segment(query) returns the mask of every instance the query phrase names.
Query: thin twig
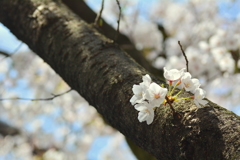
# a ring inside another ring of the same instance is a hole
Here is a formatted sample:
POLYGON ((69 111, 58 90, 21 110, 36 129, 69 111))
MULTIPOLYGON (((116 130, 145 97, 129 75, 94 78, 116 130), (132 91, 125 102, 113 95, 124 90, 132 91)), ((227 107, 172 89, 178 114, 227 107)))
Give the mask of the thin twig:
POLYGON ((23 42, 21 42, 18 46, 11 54, 12 55, 16 53, 21 47, 23 44, 23 42))
POLYGON ((104 6, 104 0, 102 0, 101 8, 100 11, 97 16, 94 22, 95 26, 99 26, 99 22, 101 18, 104 6))
POLYGON ((121 16, 121 7, 119 1, 120 0, 116 0, 119 10, 119 15, 117 23, 118 23, 117 27, 117 31, 115 37, 115 42, 117 40, 119 33, 120 20, 121 16))
POLYGON ((187 72, 189 71, 188 66, 188 60, 186 55, 184 51, 180 42, 179 40, 178 43, 185 58, 186 62, 187 72))
POLYGON ((54 95, 56 94, 51 94, 54 96, 47 98, 36 98, 38 99, 24 98, 19 97, 11 98, 0 98, 0 101, 9 100, 19 100, 34 101, 46 101, 53 100, 55 98, 63 95, 70 92, 71 91, 73 90, 71 89, 68 90, 62 93, 58 94, 54 95))

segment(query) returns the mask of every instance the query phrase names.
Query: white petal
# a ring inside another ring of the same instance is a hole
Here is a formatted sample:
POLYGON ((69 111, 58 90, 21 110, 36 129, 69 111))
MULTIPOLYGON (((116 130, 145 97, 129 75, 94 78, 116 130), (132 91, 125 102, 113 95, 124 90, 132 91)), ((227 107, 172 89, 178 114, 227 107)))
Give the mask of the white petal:
POLYGON ((206 105, 208 102, 209 101, 203 100, 199 100, 199 103, 203 105, 206 105))
POLYGON ((151 83, 151 81, 152 81, 150 76, 147 74, 146 75, 142 77, 143 82, 146 82, 151 83))
POLYGON ((138 114, 138 118, 139 122, 142 122, 146 120, 148 116, 148 113, 146 112, 139 112, 138 114))
POLYGON ((199 107, 201 107, 197 100, 194 100, 194 103, 199 107))
POLYGON ((153 122, 154 116, 148 116, 147 121, 148 126, 149 125, 153 122))
POLYGON ((193 78, 192 81, 194 85, 195 87, 196 85, 196 88, 200 87, 200 83, 198 79, 193 78))
POLYGON ((185 68, 184 68, 180 70, 175 69, 167 70, 164 66, 164 76, 167 80, 171 81, 175 81, 179 79, 183 76, 185 68))
POLYGON ((161 88, 159 85, 153 82, 153 83, 150 84, 149 89, 150 90, 154 93, 159 93, 159 92, 161 88))
POLYGON ((142 93, 142 87, 139 85, 135 85, 134 83, 132 90, 135 95, 138 95, 142 93))
POLYGON ((136 104, 137 99, 138 99, 134 94, 130 100, 130 102, 132 105, 136 104))
POLYGON ((191 79, 191 74, 188 72, 184 72, 182 78, 183 79, 191 79))
POLYGON ((168 90, 167 88, 161 88, 161 92, 160 93, 162 98, 163 96, 164 100, 166 95, 167 94, 168 90))
POLYGON ((141 104, 136 104, 134 107, 135 109, 141 112, 147 110, 148 109, 147 106, 144 105, 144 103, 139 103, 141 104))

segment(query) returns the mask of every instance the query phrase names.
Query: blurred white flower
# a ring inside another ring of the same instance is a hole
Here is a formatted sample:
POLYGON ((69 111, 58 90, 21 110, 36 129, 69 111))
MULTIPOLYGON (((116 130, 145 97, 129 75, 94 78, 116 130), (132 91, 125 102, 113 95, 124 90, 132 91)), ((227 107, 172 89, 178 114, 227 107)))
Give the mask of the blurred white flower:
POLYGON ((48 151, 43 154, 43 159, 46 160, 65 160, 66 159, 65 155, 61 152, 54 149, 49 149, 48 151))
POLYGON ((238 34, 237 33, 229 32, 228 32, 227 36, 225 38, 225 45, 227 49, 231 51, 235 51, 235 50, 239 49, 240 45, 240 38, 238 34))
POLYGON ((2 61, 0 56, 0 73, 3 74, 1 73, 6 73, 7 72, 9 68, 9 64, 10 62, 5 59, 2 59, 2 61))
POLYGON ((162 57, 157 57, 155 61, 153 62, 153 66, 156 68, 161 69, 165 66, 166 62, 166 59, 162 57))
POLYGON ((213 35, 210 39, 209 41, 210 43, 211 48, 219 47, 224 45, 224 37, 217 35, 213 35))

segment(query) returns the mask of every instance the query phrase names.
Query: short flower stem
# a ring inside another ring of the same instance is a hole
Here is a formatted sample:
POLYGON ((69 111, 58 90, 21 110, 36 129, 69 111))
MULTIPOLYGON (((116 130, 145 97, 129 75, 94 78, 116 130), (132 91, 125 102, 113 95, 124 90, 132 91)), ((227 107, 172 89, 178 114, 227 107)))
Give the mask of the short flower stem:
POLYGON ((176 113, 174 108, 173 107, 171 102, 167 96, 165 98, 171 109, 174 115, 176 113))
POLYGON ((191 97, 186 97, 188 98, 183 98, 177 99, 174 101, 178 101, 188 99, 194 99, 191 97))
POLYGON ((169 89, 168 96, 171 96, 171 91, 170 93, 172 86, 171 82, 169 85, 169 89))
POLYGON ((174 96, 176 97, 185 89, 183 88, 174 96))
POLYGON ((174 87, 170 93, 170 97, 171 96, 175 89, 178 85, 178 83, 176 83, 174 87))

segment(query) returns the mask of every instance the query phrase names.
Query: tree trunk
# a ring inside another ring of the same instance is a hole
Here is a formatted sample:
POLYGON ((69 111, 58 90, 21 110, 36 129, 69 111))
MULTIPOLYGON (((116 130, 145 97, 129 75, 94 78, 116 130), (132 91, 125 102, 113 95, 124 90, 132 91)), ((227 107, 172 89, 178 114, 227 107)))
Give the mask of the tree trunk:
MULTIPOLYGON (((138 63, 150 72, 154 74, 156 76, 160 76, 158 77, 162 78, 163 72, 162 68, 161 70, 155 68, 146 60, 141 52, 137 50, 128 37, 120 33, 119 33, 118 37, 115 42, 125 51, 138 63)), ((83 0, 62 0, 62 2, 68 6, 72 11, 81 17, 81 19, 90 24, 92 24, 94 22, 97 15, 96 13, 91 10, 91 8, 89 8, 83 0)), ((108 24, 103 20, 102 21, 102 26, 95 26, 101 34, 104 34, 107 38, 114 39, 116 36, 116 30, 108 24)))
MULTIPOLYGON (((182 101, 174 102, 174 108, 183 117, 179 118, 172 115, 168 106, 164 107, 160 107, 155 110, 155 116, 154 121, 150 126, 145 123, 140 123, 137 119, 137 112, 128 100, 133 96, 132 89, 133 84, 139 83, 144 75, 149 73, 139 65, 114 43, 99 33, 92 27, 68 10, 62 3, 49 0, 0 0, 0 21, 7 27, 21 40, 24 42, 59 74, 67 83, 87 100, 90 104, 94 106, 103 117, 114 127, 135 143, 153 155, 158 159, 165 160, 176 160, 180 159, 197 160, 203 160, 240 159, 240 117, 229 111, 209 101, 209 103, 203 107, 197 108, 192 101, 182 101)), ((159 84, 164 83, 150 74, 153 80, 159 84)), ((181 96, 189 96, 189 93, 185 92, 181 96)))

